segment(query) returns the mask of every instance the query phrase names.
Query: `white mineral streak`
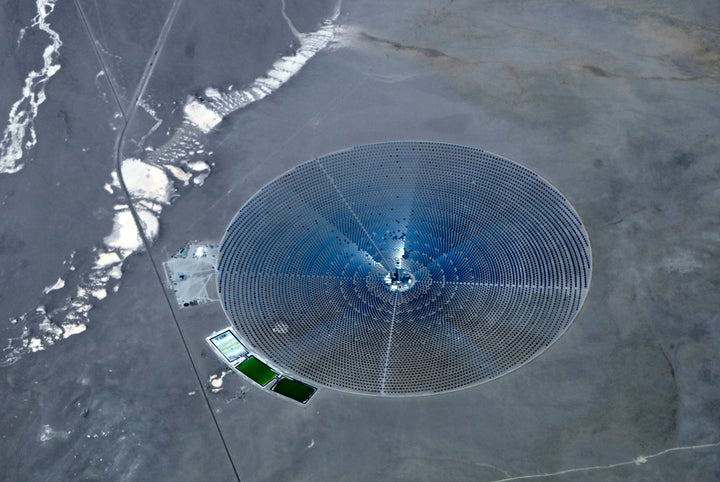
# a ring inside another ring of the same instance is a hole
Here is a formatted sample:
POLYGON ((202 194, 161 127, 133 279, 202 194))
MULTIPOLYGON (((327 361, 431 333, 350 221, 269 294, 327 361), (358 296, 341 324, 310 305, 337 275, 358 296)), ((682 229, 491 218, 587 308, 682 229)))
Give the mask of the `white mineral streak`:
POLYGON ((285 56, 275 61, 264 77, 259 77, 244 90, 240 91, 232 90, 223 93, 216 89, 206 89, 205 94, 207 100, 203 103, 197 99, 191 98, 186 105, 184 110, 187 120, 206 134, 229 114, 265 97, 275 91, 301 70, 306 63, 333 40, 337 28, 333 22, 339 16, 337 11, 331 20, 326 21, 320 29, 311 33, 298 33, 289 21, 289 25, 301 44, 294 54, 285 56))
POLYGON ((100 269, 115 265, 123 260, 119 256, 116 252, 103 252, 98 255, 96 259, 94 267, 97 269, 100 269))
POLYGON ((113 231, 104 240, 106 247, 121 253, 124 251, 130 252, 139 250, 142 244, 142 242, 130 210, 125 205, 125 209, 116 212, 113 221, 113 231))
POLYGON ((46 347, 51 345, 61 338, 63 332, 61 328, 54 324, 47 315, 44 305, 41 305, 36 308, 35 314, 40 320, 35 336, 31 337, 27 342, 27 348, 30 352, 34 352, 42 350, 46 347))
POLYGON ((141 99, 138 104, 147 114, 151 116, 155 123, 143 136, 140 140, 140 144, 144 144, 148 137, 154 133, 162 124, 162 120, 158 116, 156 112, 145 99, 141 99))
POLYGON ((171 195, 174 190, 172 184, 164 170, 158 167, 145 163, 139 159, 130 158, 124 160, 121 166, 121 170, 125 185, 129 192, 133 200, 150 200, 157 203, 164 204, 168 203, 171 195))
POLYGON ((61 289, 65 286, 65 282, 62 278, 58 278, 58 279, 54 284, 43 289, 43 294, 47 294, 53 291, 61 289))
POLYGON ((100 288, 91 292, 92 296, 97 299, 100 300, 104 299, 107 295, 107 290, 104 288, 100 288))
POLYGON ((34 125, 34 120, 37 116, 39 107, 46 99, 45 86, 49 79, 57 73, 60 68, 60 64, 55 62, 62 44, 58 33, 51 29, 47 19, 54 9, 57 0, 36 0, 37 13, 33 19, 31 25, 21 30, 18 44, 24 35, 27 28, 36 28, 44 32, 50 37, 51 43, 43 51, 43 66, 39 71, 31 70, 26 78, 22 90, 22 96, 12 105, 8 118, 8 122, 0 142, 0 173, 14 173, 22 169, 23 165, 19 162, 22 158, 23 152, 31 149, 37 144, 37 137, 34 125))
POLYGON ((117 188, 119 189, 120 188, 120 184, 117 172, 116 170, 112 170, 110 174, 111 176, 111 184, 110 182, 111 187, 117 188))
POLYGON ((84 332, 87 328, 86 324, 77 322, 79 323, 65 323, 62 325, 63 331, 63 338, 67 338, 74 335, 84 332))
POLYGON ((165 168, 174 178, 183 183, 183 186, 187 186, 189 181, 192 176, 192 174, 185 171, 179 167, 170 165, 166 165, 165 168))
POLYGON ((211 98, 217 98, 217 99, 221 98, 221 94, 219 90, 215 88, 211 87, 209 87, 205 89, 204 93, 206 97, 211 98))
POLYGON ((209 171, 210 167, 206 162, 202 161, 196 161, 192 162, 187 162, 187 167, 192 171, 196 172, 209 171))
POLYGON ((185 118, 195 125, 204 133, 210 132, 215 126, 221 122, 222 117, 212 110, 198 101, 191 98, 186 104, 184 108, 185 118))
MULTIPOLYGON (((144 148, 145 158, 125 158, 121 165, 122 177, 130 195, 146 239, 152 243, 159 235, 159 220, 163 207, 171 202, 175 193, 176 183, 202 185, 211 172, 211 164, 195 157, 209 157, 213 152, 205 152, 204 137, 226 116, 274 92, 294 75, 318 52, 323 49, 332 41, 336 27, 332 23, 337 17, 337 13, 332 19, 325 22, 319 30, 307 34, 298 32, 299 46, 295 54, 282 57, 274 63, 265 75, 255 80, 243 91, 210 87, 204 90, 204 101, 192 97, 186 102, 183 110, 185 118, 166 143, 157 148, 144 148)), ((15 338, 11 338, 0 362, 0 367, 15 363, 23 354, 44 349, 58 341, 85 331, 89 322, 88 313, 97 300, 105 298, 109 292, 117 292, 125 258, 145 248, 131 211, 123 197, 117 172, 112 170, 110 182, 105 184, 105 190, 117 197, 111 233, 104 238, 104 246, 96 251, 93 265, 80 282, 74 296, 67 297, 65 305, 49 313, 42 312, 26 313, 9 322, 22 325, 22 334, 15 338)), ((209 380, 214 390, 221 390, 223 374, 209 380)), ((143 108, 155 118, 154 111, 144 103, 143 108)))
POLYGON ((49 425, 43 425, 41 434, 40 435, 40 440, 41 442, 45 442, 50 440, 54 438, 57 434, 57 432, 49 425))
POLYGON ((202 186, 209 175, 209 171, 205 173, 201 174, 193 178, 193 184, 197 186, 202 186))
MULTIPOLYGON (((110 269, 108 273, 109 277, 118 280, 122 277, 122 265, 120 264, 116 264, 110 269)), ((117 291, 118 285, 114 286, 114 291, 117 291)))
POLYGON ((109 88, 109 81, 104 70, 100 70, 96 75, 94 80, 94 84, 97 92, 99 96, 104 102, 108 104, 112 104, 113 102, 110 95, 109 88))

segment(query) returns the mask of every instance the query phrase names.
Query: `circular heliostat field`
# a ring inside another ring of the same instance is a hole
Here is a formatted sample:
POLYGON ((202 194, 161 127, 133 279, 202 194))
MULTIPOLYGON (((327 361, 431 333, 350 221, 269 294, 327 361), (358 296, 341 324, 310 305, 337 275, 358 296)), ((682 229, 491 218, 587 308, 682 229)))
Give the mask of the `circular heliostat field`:
POLYGON ((218 290, 225 310, 243 341, 257 354, 288 373, 328 387, 377 395, 416 395, 449 391, 496 378, 526 363, 553 343, 568 327, 583 304, 590 283, 591 255, 589 240, 581 220, 564 196, 537 174, 513 162, 475 148, 431 142, 393 142, 360 146, 308 161, 266 185, 243 206, 231 223, 221 244, 218 265, 218 290))

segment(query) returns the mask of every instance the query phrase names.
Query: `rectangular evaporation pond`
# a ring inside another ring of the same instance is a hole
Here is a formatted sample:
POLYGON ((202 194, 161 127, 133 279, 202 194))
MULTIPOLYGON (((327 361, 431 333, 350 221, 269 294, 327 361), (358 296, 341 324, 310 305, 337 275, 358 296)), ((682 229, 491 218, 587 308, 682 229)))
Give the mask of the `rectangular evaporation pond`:
POLYGON ((264 387, 279 374, 264 363, 251 355, 242 363, 236 366, 236 369, 260 385, 264 387))
POLYGON ((244 347, 230 330, 227 330, 209 339, 210 343, 226 358, 229 363, 232 363, 242 358, 247 355, 247 351, 244 347))
POLYGON ((304 404, 310 399, 316 390, 315 388, 304 383, 287 378, 281 378, 272 388, 273 391, 304 404))

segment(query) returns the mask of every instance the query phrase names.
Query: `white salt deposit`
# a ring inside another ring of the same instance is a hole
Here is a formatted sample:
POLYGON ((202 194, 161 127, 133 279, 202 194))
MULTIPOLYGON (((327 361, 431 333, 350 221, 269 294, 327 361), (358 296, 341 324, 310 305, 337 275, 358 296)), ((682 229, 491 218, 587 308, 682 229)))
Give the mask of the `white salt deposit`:
POLYGON ((45 345, 43 344, 43 340, 37 337, 31 337, 27 343, 27 349, 32 353, 43 350, 45 349, 45 345))
MULTIPOLYGON (((194 185, 201 186, 211 172, 211 164, 190 158, 201 153, 209 157, 213 152, 204 153, 204 136, 222 121, 223 117, 269 95, 286 82, 304 66, 308 60, 332 41, 336 27, 327 21, 318 31, 307 34, 297 33, 301 45, 294 55, 284 56, 277 60, 263 77, 258 78, 243 91, 225 90, 209 87, 204 93, 207 100, 204 104, 191 96, 183 108, 185 120, 172 134, 169 140, 157 149, 146 148, 144 159, 130 158, 122 161, 121 171, 146 238, 150 243, 159 235, 159 219, 163 206, 172 202, 175 181, 188 185, 191 180, 194 185)), ((7 366, 18 360, 22 354, 43 349, 61 339, 81 333, 87 329, 88 314, 95 302, 106 297, 109 291, 117 292, 122 274, 123 261, 130 255, 144 249, 143 242, 120 186, 118 174, 114 169, 110 174, 111 182, 105 184, 104 189, 118 199, 114 212, 112 232, 104 238, 104 247, 97 252, 93 266, 82 278, 74 296, 67 298, 65 304, 48 314, 43 310, 25 314, 10 321, 22 325, 22 332, 18 337, 9 339, 8 349, 4 351, 0 366, 7 366)), ((212 376, 209 381, 213 391, 222 390, 223 378, 228 372, 212 376)), ((152 116, 156 117, 149 105, 143 103, 142 108, 152 116)), ((38 4, 54 5, 54 1, 38 0, 38 4)))
POLYGON ((185 171, 181 168, 176 166, 170 165, 164 165, 165 168, 174 178, 183 183, 184 186, 187 186, 189 181, 192 176, 192 174, 185 171))
POLYGON ((65 282, 62 278, 58 278, 58 280, 52 285, 44 288, 43 290, 43 294, 47 294, 53 291, 61 289, 65 286, 65 282))
POLYGON ((133 252, 139 250, 142 246, 142 242, 133 218, 131 212, 127 208, 115 213, 113 221, 113 229, 111 234, 104 238, 104 242, 106 246, 112 249, 126 250, 133 252))
MULTIPOLYGON (((108 273, 109 277, 118 280, 122 277, 122 266, 121 264, 117 264, 110 269, 108 273)), ((117 286, 114 287, 117 288, 117 286)))
POLYGON ((142 210, 138 212, 138 213, 142 226, 144 232, 148 240, 151 241, 156 240, 159 233, 159 221, 157 216, 151 212, 142 210))
POLYGON ((61 326, 64 332, 63 334, 63 338, 67 338, 69 337, 86 331, 87 327, 84 323, 69 323, 63 323, 61 326))
POLYGON ((92 291, 92 296, 98 300, 101 300, 107 297, 107 290, 104 288, 99 288, 97 289, 92 291))
POLYGON ((184 111, 186 119, 198 127, 202 132, 207 133, 211 131, 214 127, 222 121, 222 117, 212 110, 198 101, 194 99, 185 104, 184 111))
POLYGON ((221 98, 221 94, 219 90, 215 88, 211 87, 209 87, 205 89, 204 93, 206 97, 211 98, 221 98))
POLYGON ((41 442, 45 442, 50 440, 54 438, 57 434, 57 432, 49 425, 43 425, 42 430, 40 436, 40 440, 41 442))
POLYGON ((197 186, 202 186, 209 175, 209 171, 208 173, 203 173, 198 175, 194 178, 193 179, 193 183, 197 186))
POLYGON ((156 202, 167 204, 173 191, 173 187, 167 175, 162 169, 144 162, 139 159, 133 158, 129 158, 122 161, 121 170, 124 182, 130 194, 133 199, 149 199, 156 202))
POLYGON ((115 252, 103 252, 98 255, 94 267, 99 268, 103 268, 114 265, 121 262, 122 260, 119 255, 115 252))
POLYGON ((52 322, 49 318, 45 317, 45 319, 40 323, 39 328, 41 333, 46 336, 54 340, 58 339, 62 336, 63 330, 52 322))
POLYGON ((196 172, 209 171, 210 167, 206 162, 202 161, 196 161, 192 162, 187 162, 187 167, 191 170, 196 172))
POLYGON ((111 176, 111 186, 119 189, 120 188, 120 184, 118 176, 117 171, 113 169, 110 174, 111 176))
POLYGON ((162 124, 162 120, 158 116, 155 110, 148 102, 144 97, 138 102, 138 106, 142 108, 148 115, 150 115, 155 122, 153 126, 143 135, 139 142, 141 145, 145 143, 146 139, 156 131, 162 124))
MULTIPOLYGON (((39 106, 46 101, 45 87, 50 78, 54 76, 60 69, 60 64, 56 62, 62 42, 57 32, 51 29, 47 20, 49 15, 54 11, 56 0, 36 0, 37 13, 28 28, 35 28, 45 33, 50 37, 51 43, 43 51, 43 66, 39 71, 31 70, 25 79, 21 97, 11 107, 6 128, 0 141, 0 173, 14 173, 22 169, 23 165, 19 163, 23 155, 23 150, 29 150, 37 144, 37 137, 34 126, 34 120, 38 113, 39 106)), ((22 28, 18 44, 24 35, 26 28, 22 28)))

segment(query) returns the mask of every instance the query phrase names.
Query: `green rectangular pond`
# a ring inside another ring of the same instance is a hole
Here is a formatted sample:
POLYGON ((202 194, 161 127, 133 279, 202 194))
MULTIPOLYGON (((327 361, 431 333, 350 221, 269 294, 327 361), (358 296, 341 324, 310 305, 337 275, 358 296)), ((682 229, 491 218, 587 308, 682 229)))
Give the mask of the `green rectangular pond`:
POLYGON ((265 386, 279 374, 264 363, 253 356, 250 356, 242 363, 236 366, 236 369, 260 385, 265 386))
POLYGON ((314 393, 316 389, 313 387, 301 382, 287 378, 282 378, 272 387, 272 391, 278 393, 302 403, 306 403, 314 393))

